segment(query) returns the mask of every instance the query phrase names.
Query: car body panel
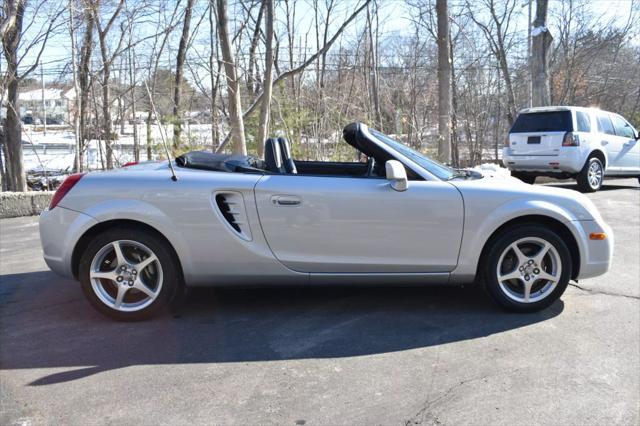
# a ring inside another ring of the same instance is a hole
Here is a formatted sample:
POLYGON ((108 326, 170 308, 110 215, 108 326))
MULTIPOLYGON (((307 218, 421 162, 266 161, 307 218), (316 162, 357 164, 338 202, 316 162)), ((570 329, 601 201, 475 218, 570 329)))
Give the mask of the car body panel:
POLYGON ((613 253, 613 234, 589 199, 582 194, 564 189, 512 183, 512 179, 493 179, 489 181, 458 181, 454 183, 461 192, 465 201, 465 229, 458 266, 452 273, 452 282, 466 282, 472 280, 476 274, 479 260, 479 255, 492 234, 504 224, 512 220, 528 216, 541 216, 552 219, 562 224, 572 233, 580 251, 580 272, 577 278, 586 278, 600 267, 603 259, 611 260, 613 253), (608 237, 605 241, 591 241, 588 236, 592 232, 606 232, 608 237))
POLYGON ((255 188, 256 201, 263 231, 274 255, 286 266, 296 271, 332 273, 406 272, 449 272, 455 268, 462 236, 464 209, 461 195, 451 183, 432 181, 411 181, 406 192, 394 191, 386 179, 283 175, 268 175, 260 179, 255 188), (274 197, 287 197, 298 200, 297 205, 279 204, 274 197))

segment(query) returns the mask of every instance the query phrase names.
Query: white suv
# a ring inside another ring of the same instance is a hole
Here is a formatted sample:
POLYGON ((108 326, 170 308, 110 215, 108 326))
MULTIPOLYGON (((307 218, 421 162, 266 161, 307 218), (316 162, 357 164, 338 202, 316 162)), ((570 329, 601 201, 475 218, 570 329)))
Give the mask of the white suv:
POLYGON ((521 111, 511 129, 503 150, 503 164, 512 171, 512 175, 528 183, 534 183, 537 176, 551 176, 557 178, 576 178, 580 191, 587 192, 595 192, 601 187, 604 176, 637 177, 640 182, 640 144, 638 132, 620 115, 593 108, 556 106, 530 108, 521 111))

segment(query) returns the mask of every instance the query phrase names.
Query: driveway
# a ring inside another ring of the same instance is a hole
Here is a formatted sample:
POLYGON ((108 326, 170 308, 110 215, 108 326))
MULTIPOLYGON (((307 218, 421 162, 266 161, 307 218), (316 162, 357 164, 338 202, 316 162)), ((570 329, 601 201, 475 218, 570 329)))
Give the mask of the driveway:
POLYGON ((640 190, 635 179, 608 181, 602 191, 589 195, 614 230, 616 241, 614 264, 608 275, 571 284, 561 301, 539 314, 509 314, 496 309, 479 288, 326 288, 192 291, 182 312, 142 323, 115 323, 100 316, 86 303, 76 282, 58 278, 42 262, 36 217, 0 220, 0 342, 1 424, 280 424, 299 425, 332 424, 638 424, 640 418, 640 190))

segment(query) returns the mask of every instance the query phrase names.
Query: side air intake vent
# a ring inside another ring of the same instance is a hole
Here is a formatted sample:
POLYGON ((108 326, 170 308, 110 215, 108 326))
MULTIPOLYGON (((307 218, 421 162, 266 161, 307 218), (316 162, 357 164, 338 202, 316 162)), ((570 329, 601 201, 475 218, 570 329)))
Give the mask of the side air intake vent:
POLYGON ((219 212, 232 230, 242 238, 248 241, 252 240, 251 234, 246 215, 244 201, 240 193, 233 192, 215 193, 215 202, 219 212))

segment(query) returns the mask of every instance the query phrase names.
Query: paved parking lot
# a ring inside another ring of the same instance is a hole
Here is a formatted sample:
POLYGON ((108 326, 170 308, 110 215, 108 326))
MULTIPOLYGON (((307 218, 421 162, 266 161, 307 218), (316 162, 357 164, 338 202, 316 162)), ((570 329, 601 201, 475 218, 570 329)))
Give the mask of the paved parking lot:
POLYGON ((640 187, 635 179, 608 181, 602 191, 590 196, 615 232, 616 252, 612 269, 607 275, 570 286, 561 301, 537 315, 507 314, 496 309, 478 288, 342 288, 233 290, 203 290, 191 293, 182 314, 134 324, 115 323, 100 316, 85 302, 77 283, 54 276, 42 262, 36 217, 0 220, 0 344, 1 424, 274 424, 296 425, 333 424, 639 424, 640 413, 640 187))

